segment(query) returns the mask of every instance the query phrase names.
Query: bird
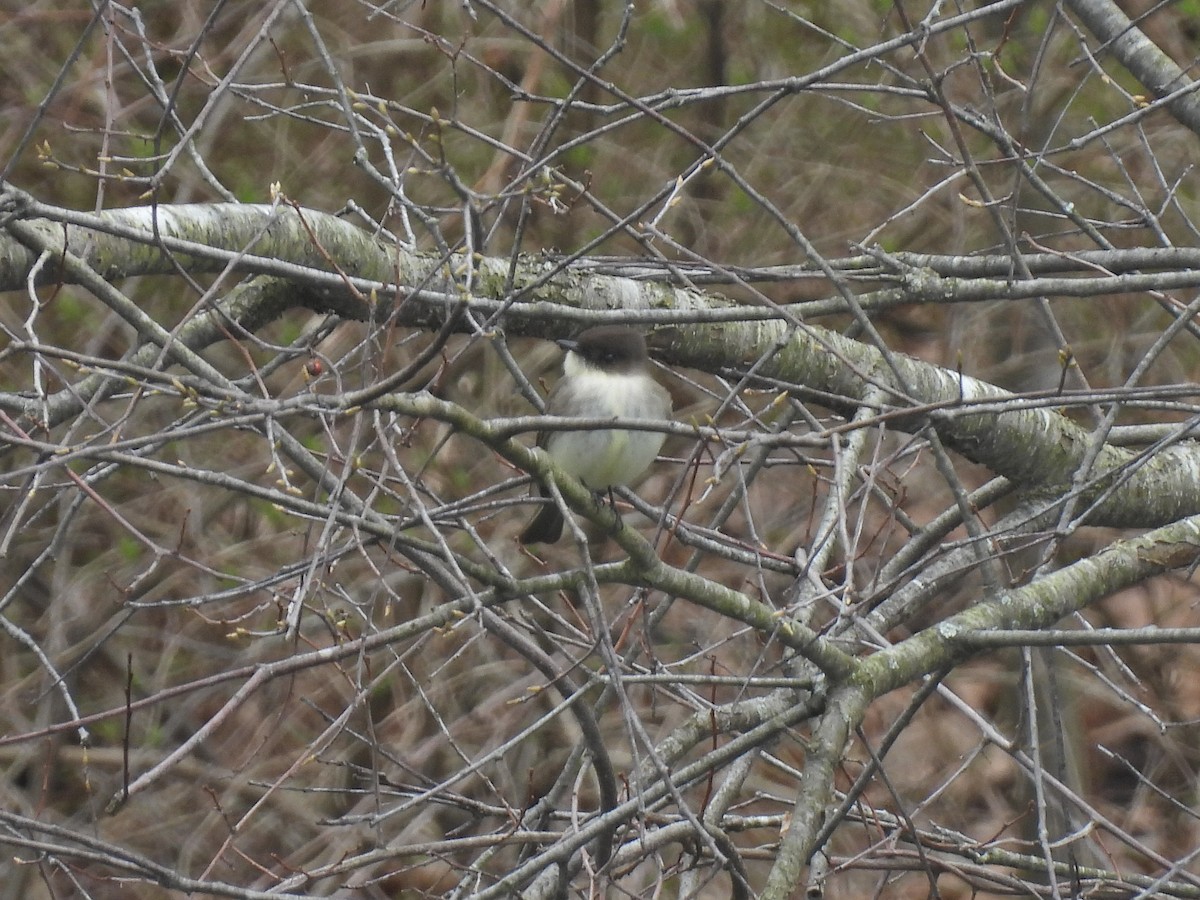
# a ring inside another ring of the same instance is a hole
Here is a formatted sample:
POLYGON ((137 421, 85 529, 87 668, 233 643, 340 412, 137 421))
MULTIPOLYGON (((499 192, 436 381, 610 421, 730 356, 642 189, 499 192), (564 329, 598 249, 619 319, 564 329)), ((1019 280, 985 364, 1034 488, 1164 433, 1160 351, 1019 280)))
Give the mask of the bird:
MULTIPOLYGON (((614 419, 667 419, 673 411, 669 392, 651 375, 644 335, 629 326, 603 325, 586 329, 574 339, 557 341, 564 350, 563 375, 548 396, 546 414, 563 418, 614 419)), ((540 431, 537 442, 557 465, 595 493, 631 483, 651 465, 665 441, 664 433, 613 428, 592 428, 580 430, 540 431)), ((561 538, 564 521, 558 505, 551 500, 544 504, 518 538, 522 544, 553 543, 561 538)), ((544 486, 538 486, 541 497, 550 496, 544 486)))

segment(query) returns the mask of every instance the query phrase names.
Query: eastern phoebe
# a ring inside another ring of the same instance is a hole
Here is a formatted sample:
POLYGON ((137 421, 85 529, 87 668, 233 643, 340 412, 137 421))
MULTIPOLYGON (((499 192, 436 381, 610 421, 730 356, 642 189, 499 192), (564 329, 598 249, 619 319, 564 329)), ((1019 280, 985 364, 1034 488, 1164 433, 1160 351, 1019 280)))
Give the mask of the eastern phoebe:
MULTIPOLYGON (((575 340, 558 341, 565 351, 563 374, 547 400, 547 414, 562 417, 598 419, 668 419, 672 409, 669 394, 650 374, 644 336, 627 326, 596 326, 583 331, 575 340)), ((654 461, 666 437, 662 433, 616 429, 591 429, 587 430, 539 432, 537 443, 557 465, 595 492, 630 483, 654 461)), ((558 541, 564 524, 559 507, 552 501, 545 503, 520 536, 521 544, 558 541)), ((539 486, 540 496, 549 496, 544 487, 539 486)))

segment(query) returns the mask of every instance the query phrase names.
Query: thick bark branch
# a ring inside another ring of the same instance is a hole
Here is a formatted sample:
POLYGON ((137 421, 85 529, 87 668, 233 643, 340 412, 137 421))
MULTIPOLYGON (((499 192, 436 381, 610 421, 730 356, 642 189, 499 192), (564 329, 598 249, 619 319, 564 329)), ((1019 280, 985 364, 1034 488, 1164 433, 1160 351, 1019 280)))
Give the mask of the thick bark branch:
POLYGON ((1118 6, 1108 0, 1067 0, 1067 6, 1124 66, 1156 97, 1160 99, 1177 94, 1165 104, 1173 116, 1194 133, 1200 134, 1200 102, 1194 94, 1199 86, 1132 22, 1118 6))
MULTIPOLYGON (((617 312, 622 319, 656 321, 661 313, 684 319, 716 310, 730 314, 730 321, 707 324, 669 324, 656 328, 650 342, 665 362, 712 372, 753 366, 767 383, 818 396, 823 404, 850 413, 866 402, 872 385, 884 389, 893 406, 880 410, 892 427, 914 433, 931 426, 949 447, 1028 490, 1062 492, 1071 484, 1087 455, 1092 436, 1048 404, 1019 404, 1015 395, 971 377, 895 353, 889 365, 879 349, 816 326, 796 327, 785 310, 737 307, 721 297, 665 285, 559 268, 548 260, 476 259, 474 272, 466 273, 464 259, 443 260, 390 245, 331 215, 292 208, 219 204, 118 210, 99 217, 55 211, 60 220, 21 219, 20 232, 35 230, 59 261, 64 249, 106 277, 176 271, 177 264, 264 272, 294 281, 293 304, 356 318, 381 317, 393 306, 391 295, 372 310, 369 287, 390 284, 406 306, 398 321, 428 327, 439 323, 463 302, 495 314, 507 309, 505 324, 517 335, 566 333, 582 313, 617 312)), ((1087 518, 1090 523, 1124 527, 1161 525, 1200 512, 1200 453, 1191 441, 1143 454, 1110 445, 1103 448, 1088 475, 1085 498, 1098 504, 1087 518)), ((0 286, 23 283, 39 253, 16 241, 0 242, 0 286)), ((233 319, 251 331, 263 323, 263 316, 241 305, 233 319)), ((220 328, 204 329, 204 340, 184 341, 190 351, 220 338, 220 328)), ((38 276, 43 282, 72 273, 56 261, 38 276)), ((88 392, 72 389, 63 409, 67 415, 88 392)), ((0 405, 20 411, 23 402, 7 396, 0 405)), ((47 210, 25 197, 27 213, 47 210)))

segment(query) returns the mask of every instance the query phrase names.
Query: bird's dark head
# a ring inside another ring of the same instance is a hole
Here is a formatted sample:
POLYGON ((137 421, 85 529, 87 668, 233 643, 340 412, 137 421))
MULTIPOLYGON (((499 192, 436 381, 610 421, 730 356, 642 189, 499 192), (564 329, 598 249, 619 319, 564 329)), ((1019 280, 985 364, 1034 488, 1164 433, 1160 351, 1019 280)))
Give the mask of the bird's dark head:
POLYGON ((575 353, 589 365, 603 370, 620 372, 639 369, 646 363, 647 355, 645 339, 641 332, 624 325, 603 325, 586 329, 573 340, 565 340, 557 342, 564 350, 575 353))

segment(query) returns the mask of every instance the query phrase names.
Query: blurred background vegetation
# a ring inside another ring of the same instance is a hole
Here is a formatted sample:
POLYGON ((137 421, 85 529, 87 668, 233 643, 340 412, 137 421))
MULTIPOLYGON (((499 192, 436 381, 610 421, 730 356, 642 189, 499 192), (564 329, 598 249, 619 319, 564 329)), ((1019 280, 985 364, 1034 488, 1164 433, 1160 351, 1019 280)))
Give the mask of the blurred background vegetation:
MULTIPOLYGON (((98 17, 86 3, 0 1, 0 162, 7 180, 44 202, 86 211, 150 203, 272 202, 272 184, 301 206, 342 214, 431 252, 460 244, 467 197, 483 222, 485 255, 550 254, 669 259, 719 270, 807 263, 794 229, 829 259, 870 249, 947 254, 1006 252, 992 213, 1028 243, 1067 253, 1097 246, 1046 197, 1035 193, 987 128, 968 129, 933 103, 928 86, 1023 147, 1056 194, 1116 247, 1196 244, 1196 139, 1163 110, 1138 115, 1148 100, 1122 67, 1085 55, 1083 32, 1049 2, 1029 2, 928 37, 838 65, 855 52, 908 32, 928 10, 907 3, 546 0, 538 4, 262 2, 111 4, 98 17), (745 186, 714 165, 684 179, 706 142, 745 186), (613 50, 598 75, 617 90, 580 82, 579 71, 613 50), (961 163, 966 153, 996 201, 990 210, 961 163), (649 102, 672 92, 678 101, 641 114, 621 94, 649 102)), ((0 506, 8 536, 0 566, 3 615, 51 659, 85 715, 211 678, 211 686, 93 723, 89 750, 68 730, 39 731, 72 718, 32 649, 10 633, 0 654, 0 735, 36 735, 0 746, 4 806, 88 833, 190 875, 267 890, 276 880, 376 848, 403 848, 486 832, 549 790, 579 738, 541 674, 479 628, 451 627, 331 666, 304 668, 261 687, 154 789, 106 817, 108 798, 207 723, 255 665, 342 642, 430 611, 448 597, 397 554, 235 491, 82 461, 38 487, 33 513, 16 509, 28 481, 7 480, 0 506), (427 802, 387 811, 512 739, 510 745, 427 802), (276 633, 287 603, 306 578, 306 613, 297 645, 276 633), (102 478, 103 502, 91 502, 73 479, 102 478), (536 737, 512 740, 537 721, 536 737)), ((1087 673, 1137 671, 1135 695, 1171 729, 1086 686, 1074 720, 1089 799, 1168 860, 1194 852, 1197 693, 1191 647, 1122 651, 1125 662, 1084 651, 1087 673)), ((1066 345, 1052 337, 1034 304, 915 305, 882 311, 874 321, 892 348, 1021 392, 1057 386, 1067 351, 1093 388, 1120 385, 1170 319, 1143 295, 1051 302, 1066 345)), ((865 801, 1028 853, 1029 793, 1010 758, 936 698, 911 723, 865 801)), ((462 498, 519 474, 436 422, 289 423, 288 428, 385 516, 404 511, 411 497, 462 498)), ((262 369, 262 390, 273 398, 371 385, 415 356, 429 335, 295 312, 253 336, 205 352, 231 378, 262 369)), ((643 591, 605 593, 605 615, 619 649, 645 644, 640 663, 696 675, 773 674, 781 649, 739 624, 679 603, 649 625, 643 591)), ((879 482, 852 498, 855 551, 840 553, 827 577, 877 571, 904 540, 897 517, 927 522, 953 498, 911 436, 880 438, 879 482)), ((811 540, 827 486, 827 461, 796 456, 757 480, 723 532, 784 559, 811 540)), ((414 381, 482 415, 530 414, 503 359, 479 336, 457 336, 414 381)), ((436 852, 402 852, 316 883, 313 892, 387 898, 450 891, 479 852, 445 845, 436 852)), ((182 465, 312 494, 258 433, 199 429, 153 451, 182 465)), ((739 842, 752 885, 763 876, 804 755, 802 734, 776 743, 752 779, 739 842)), ((133 339, 127 326, 79 287, 42 291, 35 340, 97 358, 119 359, 133 339)), ((0 897, 162 897, 163 886, 124 883, 103 862, 50 863, 24 851, 1 865, 0 897)), ((176 397, 115 397, 62 443, 170 432, 188 417, 176 397)), ((696 687, 629 685, 642 725, 658 740, 696 709, 754 694, 745 683, 696 687)), ((1183 582, 1158 582, 1092 610, 1094 625, 1195 624, 1194 592, 1183 582)), ((512 542, 529 512, 515 484, 507 504, 475 509, 470 531, 447 535, 454 548, 534 571, 512 542)), ((1014 657, 996 652, 960 669, 950 681, 989 720, 1015 725, 1014 657)), ((919 862, 897 854, 888 873, 850 865, 828 884, 827 897, 926 897, 931 881, 919 862)), ((510 614, 524 627, 589 660, 589 621, 566 597, 546 597, 510 614)), ((186 317, 216 279, 132 278, 119 286, 168 329, 186 317)), ((1145 31, 1186 67, 1200 35, 1200 3, 1180 2, 1156 9, 1145 31)), ((730 390, 726 375, 664 372, 681 421, 703 421, 730 390)), ((3 391, 60 390, 77 376, 66 359, 38 369, 0 346, 3 391)), ((789 303, 828 295, 827 281, 792 278, 716 288, 736 301, 789 303)), ((764 600, 778 595, 791 576, 703 559, 705 575, 764 600)), ((1196 343, 1182 341, 1157 358, 1141 385, 1172 385, 1196 380, 1196 343)), ((698 522, 738 488, 736 476, 710 479, 706 460, 684 494, 698 522)), ((670 495, 694 448, 678 437, 639 494, 658 504, 670 495)), ((618 772, 642 762, 623 708, 607 707, 601 718, 618 772)), ((537 386, 553 381, 559 353, 543 341, 510 340, 515 360, 537 386)), ((678 851, 624 883, 628 891, 675 890, 689 854, 678 851)), ((774 392, 748 391, 718 421, 732 428, 769 421, 774 392)), ((910 702, 906 691, 874 708, 863 733, 876 738, 910 702)), ((0 299, 0 321, 9 335, 25 334, 29 296, 0 299)), ((876 838, 869 825, 839 832, 829 851, 850 859, 876 838)), ((1114 843, 1104 866, 1156 872, 1148 853, 1114 843)), ((941 878, 941 897, 991 896, 968 878, 941 878)), ((1121 422, 1168 421, 1187 412, 1131 406, 1121 422)), ((960 606, 979 584, 965 578, 929 617, 960 606)), ((1081 557, 1112 536, 1081 532, 1063 553, 1081 557)), ((695 550, 666 540, 663 559, 688 566, 695 550)), ((501 873, 521 855, 511 847, 481 867, 501 873)), ((716 877, 701 894, 727 896, 730 882, 716 877)), ((965 464, 959 475, 970 489, 986 476, 965 464)), ((596 794, 581 775, 580 802, 594 807, 596 794)), ((851 316, 834 314, 820 324, 850 329, 851 316)), ((865 755, 845 761, 849 781, 865 755)))

